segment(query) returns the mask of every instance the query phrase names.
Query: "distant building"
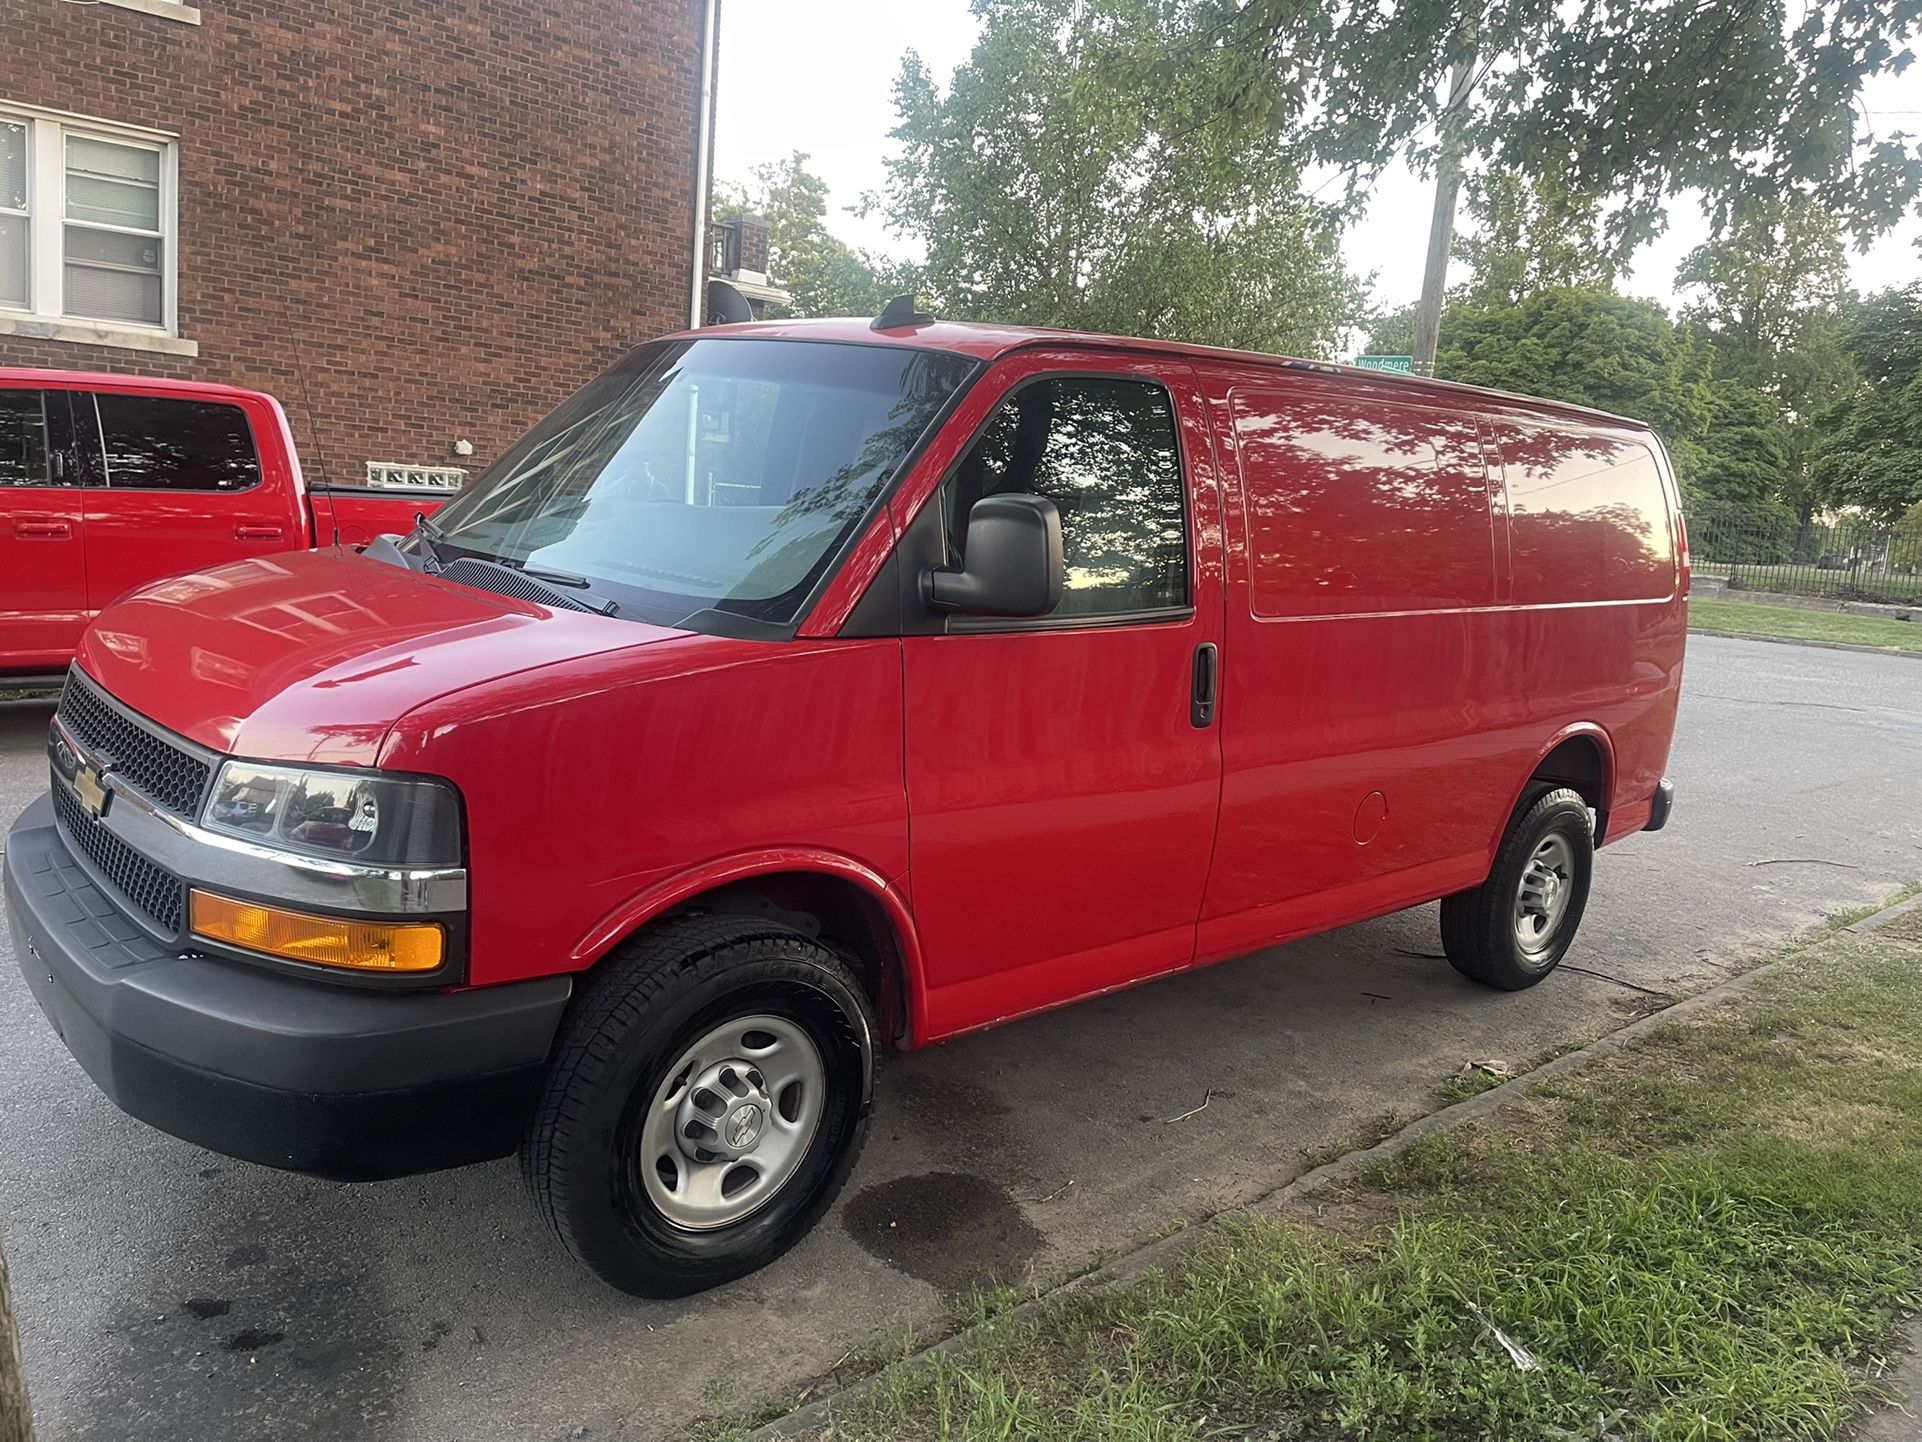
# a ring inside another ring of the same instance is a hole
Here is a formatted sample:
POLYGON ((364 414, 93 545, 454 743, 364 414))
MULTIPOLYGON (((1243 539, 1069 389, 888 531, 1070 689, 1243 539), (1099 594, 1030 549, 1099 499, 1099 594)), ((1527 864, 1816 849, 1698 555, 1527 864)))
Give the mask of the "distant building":
POLYGON ((185 376, 269 389, 286 405, 311 478, 361 485, 371 467, 480 469, 536 417, 633 343, 688 324, 705 286, 709 246, 695 221, 706 209, 712 127, 701 113, 715 17, 711 0, 439 0, 435 4, 249 0, 0 0, 0 364, 185 376))
MULTIPOLYGON (((772 283, 769 272, 770 228, 765 219, 736 211, 724 215, 713 228, 709 264, 709 276, 741 296, 754 320, 764 319, 768 304, 786 305, 792 298, 789 292, 772 283)), ((710 287, 709 323, 721 323, 731 318, 724 314, 725 294, 710 287)))

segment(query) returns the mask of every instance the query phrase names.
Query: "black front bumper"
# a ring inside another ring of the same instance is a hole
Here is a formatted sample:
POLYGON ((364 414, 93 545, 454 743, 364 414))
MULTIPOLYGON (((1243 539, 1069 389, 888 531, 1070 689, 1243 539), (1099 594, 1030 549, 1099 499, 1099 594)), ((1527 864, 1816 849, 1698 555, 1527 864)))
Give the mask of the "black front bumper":
POLYGON ((566 976, 457 992, 367 992, 166 949, 125 918, 75 858, 56 827, 50 799, 42 797, 13 824, 6 843, 5 890, 13 946, 31 991, 76 1059, 108 1098, 130 1115, 183 1139, 242 1160, 343 1180, 381 1179, 505 1156, 515 1149, 536 1104, 550 1046, 572 988, 566 976))

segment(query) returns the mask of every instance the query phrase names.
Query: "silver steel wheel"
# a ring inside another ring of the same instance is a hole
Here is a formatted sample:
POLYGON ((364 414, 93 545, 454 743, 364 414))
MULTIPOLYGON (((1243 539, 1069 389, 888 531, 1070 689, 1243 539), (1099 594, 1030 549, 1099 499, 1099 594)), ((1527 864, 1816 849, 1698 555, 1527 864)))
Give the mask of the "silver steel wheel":
POLYGON ((780 1017, 755 1014, 715 1027, 686 1049, 670 1069, 643 1122, 637 1166, 647 1196, 670 1223, 690 1231, 709 1231, 736 1223, 766 1204, 796 1173, 823 1116, 826 1096, 826 1070, 817 1046, 798 1024, 780 1017))
POLYGON ((1514 910, 1514 931, 1520 950, 1531 956, 1546 950, 1555 939, 1572 895, 1575 855, 1572 844, 1561 834, 1552 834, 1544 838, 1524 868, 1517 892, 1514 910))

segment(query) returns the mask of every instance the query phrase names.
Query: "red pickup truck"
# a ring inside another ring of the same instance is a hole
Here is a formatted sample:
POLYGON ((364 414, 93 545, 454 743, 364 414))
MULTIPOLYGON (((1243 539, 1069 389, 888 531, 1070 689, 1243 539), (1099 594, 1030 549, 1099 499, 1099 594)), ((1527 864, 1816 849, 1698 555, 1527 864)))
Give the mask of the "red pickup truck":
MULTIPOLYGON (((1547 979, 1575 940, 1602 846, 1663 825, 1686 635, 1687 553, 1679 495, 1658 439, 1632 420, 1426 380, 1139 340, 937 323, 899 303, 877 319, 720 327, 645 344, 561 406, 406 542, 231 563, 150 586, 114 604, 86 634, 49 733, 50 787, 11 827, 4 860, 7 912, 25 981, 77 1060, 128 1113, 231 1156, 346 1179, 371 1179, 519 1153, 537 1205, 571 1252, 618 1288, 675 1295, 744 1274, 792 1246, 833 1200, 860 1148, 881 1047, 912 1047, 1441 897, 1441 949, 1467 979, 1508 990, 1547 979)), ((1119 1034, 1069 1105, 1104 1126, 1101 1070, 1130 1064, 1119 1034)))
POLYGON ((306 487, 283 410, 271 395, 220 385, 74 372, 0 368, 0 686, 58 677, 72 658, 87 622, 117 597, 152 580, 251 556, 337 544, 362 547, 383 532, 403 532, 447 498, 444 492, 306 487))

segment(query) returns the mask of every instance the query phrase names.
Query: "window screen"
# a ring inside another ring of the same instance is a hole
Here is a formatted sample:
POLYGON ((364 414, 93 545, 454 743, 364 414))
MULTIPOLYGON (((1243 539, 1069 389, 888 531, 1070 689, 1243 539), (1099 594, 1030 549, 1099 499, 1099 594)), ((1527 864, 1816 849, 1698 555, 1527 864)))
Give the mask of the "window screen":
POLYGON ((45 420, 42 392, 22 390, 0 390, 0 486, 36 486, 49 484, 45 420))
POLYGON ((1060 513, 1067 578, 1057 615, 1121 614, 1181 607, 1189 603, 1187 530, 1176 427, 1167 392, 1156 384, 1116 378, 1061 377, 1041 380, 1021 388, 1002 404, 950 479, 945 500, 951 553, 964 556, 966 518, 975 501, 994 494, 1031 493, 1052 499, 1060 513))
POLYGON ((29 230, 27 177, 28 161, 27 129, 23 124, 0 121, 0 305, 23 308, 29 304, 29 230))
POLYGON ((110 487, 191 491, 242 491, 260 481, 260 467, 251 431, 243 410, 230 404, 161 397, 101 393, 96 396, 110 487))
POLYGON ((159 326, 164 320, 161 196, 161 151, 152 147, 120 144, 84 136, 69 136, 66 141, 65 312, 70 315, 159 326))

